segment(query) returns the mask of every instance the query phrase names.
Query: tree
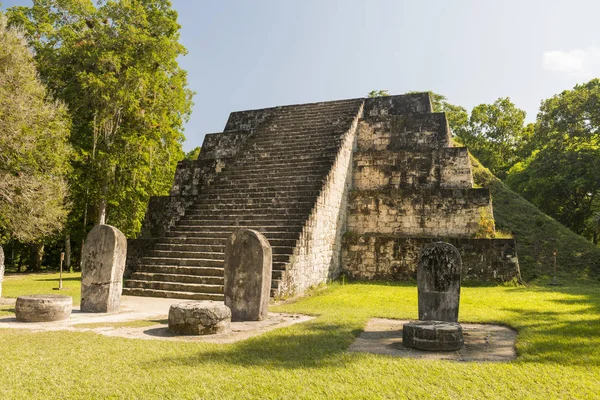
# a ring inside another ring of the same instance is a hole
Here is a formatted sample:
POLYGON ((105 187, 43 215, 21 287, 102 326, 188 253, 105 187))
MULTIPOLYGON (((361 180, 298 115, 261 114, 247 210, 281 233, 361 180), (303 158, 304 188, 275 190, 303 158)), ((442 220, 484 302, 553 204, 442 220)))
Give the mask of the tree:
POLYGON ((71 181, 73 208, 72 222, 86 226, 90 218, 88 211, 94 212, 94 223, 112 223, 130 237, 138 233, 149 196, 166 194, 170 187, 177 161, 182 159, 183 123, 190 114, 192 93, 187 88, 187 75, 178 65, 177 58, 187 52, 179 42, 179 26, 176 13, 168 0, 145 0, 99 1, 96 6, 89 0, 33 0, 33 7, 15 7, 9 10, 11 23, 23 25, 42 77, 55 94, 68 105, 73 121, 71 139, 75 152, 71 181))
POLYGON ((499 178, 505 179, 509 169, 519 160, 520 148, 523 142, 524 135, 524 124, 526 113, 514 105, 509 98, 499 98, 492 104, 481 104, 475 107, 472 111, 467 124, 464 128, 457 131, 457 135, 460 141, 469 148, 473 155, 477 158, 499 178))
POLYGON ((371 98, 378 97, 390 96, 388 90, 373 90, 368 93, 367 97, 371 98))
POLYGON ((197 160, 201 151, 201 147, 199 146, 191 150, 190 152, 186 153, 185 158, 187 160, 197 160))
POLYGON ((600 234, 600 211, 596 211, 589 219, 588 222, 588 226, 591 233, 592 231, 592 240, 594 244, 598 244, 598 237, 600 234))
POLYGON ((595 79, 585 84, 577 86, 542 102, 535 126, 535 133, 528 139, 530 148, 537 148, 527 160, 514 166, 510 171, 506 183, 536 205, 543 211, 557 219, 577 233, 594 238, 594 231, 589 224, 590 220, 600 208, 600 79, 595 79))
POLYGON ((62 229, 68 212, 66 175, 69 171, 69 158, 71 151, 68 141, 70 123, 65 105, 51 99, 38 76, 32 55, 29 50, 22 31, 15 28, 8 28, 5 16, 0 14, 0 245, 9 238, 25 242, 35 242, 38 248, 42 239, 62 229))

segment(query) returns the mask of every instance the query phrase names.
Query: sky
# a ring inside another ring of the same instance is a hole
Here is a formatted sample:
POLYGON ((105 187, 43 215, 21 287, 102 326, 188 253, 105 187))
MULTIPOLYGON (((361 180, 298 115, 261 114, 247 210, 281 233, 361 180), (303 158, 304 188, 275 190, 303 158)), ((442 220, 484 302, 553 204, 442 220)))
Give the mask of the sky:
MULTIPOLYGON (((600 10, 600 0, 518 0, 430 0, 426 1, 380 0, 172 0, 181 24, 181 40, 190 52, 179 60, 183 69, 187 70, 190 88, 195 92, 193 112, 186 126, 184 150, 188 151, 202 143, 205 133, 222 132, 230 112, 291 104, 361 97, 374 89, 388 90, 390 94, 431 90, 446 96, 449 102, 469 109, 481 103, 491 103, 500 97, 509 97, 519 107, 525 110, 529 121, 534 120, 542 100, 600 75, 600 30, 597 21, 600 10)), ((5 8, 15 5, 31 5, 31 0, 0 0, 5 8)))

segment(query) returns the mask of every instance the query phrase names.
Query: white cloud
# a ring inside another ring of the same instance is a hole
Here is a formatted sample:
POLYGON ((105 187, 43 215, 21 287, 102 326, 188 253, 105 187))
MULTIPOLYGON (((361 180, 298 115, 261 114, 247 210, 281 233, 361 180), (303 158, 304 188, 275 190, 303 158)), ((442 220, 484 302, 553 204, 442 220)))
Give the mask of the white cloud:
POLYGON ((568 51, 546 51, 543 55, 543 68, 549 71, 563 73, 580 78, 589 78, 595 76, 600 76, 600 47, 596 46, 592 46, 585 49, 576 49, 568 51))

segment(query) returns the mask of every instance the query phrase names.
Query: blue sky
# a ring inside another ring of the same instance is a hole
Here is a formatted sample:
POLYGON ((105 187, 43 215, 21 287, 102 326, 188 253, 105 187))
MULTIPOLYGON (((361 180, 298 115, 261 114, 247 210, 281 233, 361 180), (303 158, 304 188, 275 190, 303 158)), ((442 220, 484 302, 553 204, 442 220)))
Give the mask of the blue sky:
MULTIPOLYGON (((600 13, 600 1, 468 0, 439 1, 363 0, 282 0, 228 1, 172 0, 182 26, 182 41, 190 53, 181 59, 181 66, 188 71, 190 87, 196 92, 194 110, 186 129, 185 151, 200 145, 205 134, 222 130, 230 112, 278 105, 361 97, 373 89, 386 89, 394 95, 413 90, 432 90, 447 96, 449 101, 470 109, 479 103, 490 103, 499 97, 508 97, 528 114, 528 120, 534 120, 541 100, 600 75, 600 31, 597 20, 600 13)), ((26 0, 0 0, 5 7, 31 4, 26 0)))

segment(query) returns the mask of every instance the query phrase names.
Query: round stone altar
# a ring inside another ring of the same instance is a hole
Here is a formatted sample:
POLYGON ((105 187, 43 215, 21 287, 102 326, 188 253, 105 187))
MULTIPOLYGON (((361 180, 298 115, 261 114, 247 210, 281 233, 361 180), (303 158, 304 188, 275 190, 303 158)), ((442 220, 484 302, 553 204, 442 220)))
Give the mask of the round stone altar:
POLYGON ((19 296, 16 301, 15 312, 17 320, 24 322, 42 322, 61 321, 69 318, 72 310, 73 300, 70 296, 47 294, 40 294, 36 295, 19 296))
POLYGON ((230 308, 221 303, 209 301, 192 301, 170 305, 168 321, 169 330, 174 333, 188 335, 206 335, 226 332, 229 330, 231 321, 231 312, 230 308))
POLYGON ((461 349, 464 345, 463 333, 460 324, 452 322, 436 321, 418 321, 408 323, 403 325, 403 344, 405 346, 421 350, 434 351, 453 351, 461 349))

